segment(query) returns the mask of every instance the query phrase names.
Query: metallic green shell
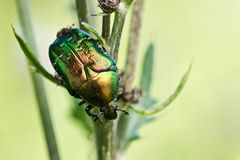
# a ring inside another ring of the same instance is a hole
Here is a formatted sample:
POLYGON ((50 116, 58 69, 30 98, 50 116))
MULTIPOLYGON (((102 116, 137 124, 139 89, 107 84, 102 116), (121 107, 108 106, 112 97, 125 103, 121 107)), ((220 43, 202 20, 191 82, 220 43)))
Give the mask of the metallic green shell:
POLYGON ((109 55, 105 49, 98 43, 98 41, 92 38, 85 32, 79 29, 71 29, 70 31, 62 35, 55 40, 53 44, 50 45, 49 50, 49 56, 52 64, 54 68, 58 74, 63 80, 64 85, 67 89, 71 95, 77 98, 81 98, 93 105, 102 106, 107 104, 115 99, 117 95, 118 86, 118 82, 117 67, 115 62, 109 55))
POLYGON ((112 101, 116 98, 118 90, 118 76, 116 72, 110 71, 105 71, 107 72, 102 72, 100 73, 95 77, 84 82, 79 91, 79 95, 82 95, 82 98, 91 104, 95 106, 106 106, 112 101))

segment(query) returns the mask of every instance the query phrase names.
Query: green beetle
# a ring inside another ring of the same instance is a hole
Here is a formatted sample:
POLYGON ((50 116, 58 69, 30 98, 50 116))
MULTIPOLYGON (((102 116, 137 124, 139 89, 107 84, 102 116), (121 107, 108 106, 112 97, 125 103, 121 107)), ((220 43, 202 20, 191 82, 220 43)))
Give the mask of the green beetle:
MULTIPOLYGON (((118 69, 115 62, 102 45, 100 40, 92 38, 89 34, 82 30, 75 28, 63 28, 57 35, 57 39, 50 45, 49 50, 49 57, 52 64, 57 73, 58 78, 72 96, 82 99, 90 105, 86 109, 87 113, 97 119, 99 118, 99 114, 103 113, 104 117, 109 120, 117 118, 117 109, 115 101, 117 96, 118 90, 119 80, 118 73, 118 69), (99 113, 91 113, 91 111, 94 107, 98 107, 100 111, 99 113)), ((128 113, 125 110, 124 113, 128 113)))

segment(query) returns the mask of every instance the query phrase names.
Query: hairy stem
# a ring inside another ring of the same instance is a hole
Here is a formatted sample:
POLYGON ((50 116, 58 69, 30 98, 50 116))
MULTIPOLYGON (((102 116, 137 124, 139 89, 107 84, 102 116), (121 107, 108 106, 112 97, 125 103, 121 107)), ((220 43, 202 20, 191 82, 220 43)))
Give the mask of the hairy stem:
POLYGON ((88 22, 87 13, 88 13, 87 10, 87 0, 76 0, 76 6, 79 23, 79 26, 81 26, 81 22, 88 22))
MULTIPOLYGON (((34 72, 30 72, 31 77, 35 94, 40 113, 43 126, 46 139, 48 147, 49 156, 51 160, 60 160, 60 156, 59 156, 57 144, 53 127, 47 99, 46 94, 45 88, 41 77, 35 73, 34 72)), ((26 0, 16 0, 18 11, 20 22, 22 27, 23 33, 27 41, 34 50, 36 51, 37 46, 36 48, 35 39, 33 33, 33 31, 30 19, 31 19, 29 10, 28 1, 26 0)))
POLYGON ((142 0, 137 0, 133 8, 133 13, 132 13, 130 30, 129 35, 128 48, 126 61, 125 72, 127 78, 127 84, 130 85, 131 85, 134 79, 135 70, 136 70, 137 59, 139 51, 139 47, 140 31, 142 23, 142 18, 144 1, 142 0))
MULTIPOLYGON (((131 86, 134 79, 134 76, 137 63, 137 59, 139 47, 140 30, 141 28, 142 20, 143 4, 144 6, 143 0, 137 0, 133 8, 133 10, 131 20, 130 32, 128 44, 128 48, 126 61, 125 70, 126 77, 128 78, 127 81, 126 85, 131 86)), ((119 118, 117 130, 117 155, 120 159, 124 154, 125 143, 126 133, 126 129, 128 125, 129 117, 124 116, 126 115, 121 114, 119 118)))

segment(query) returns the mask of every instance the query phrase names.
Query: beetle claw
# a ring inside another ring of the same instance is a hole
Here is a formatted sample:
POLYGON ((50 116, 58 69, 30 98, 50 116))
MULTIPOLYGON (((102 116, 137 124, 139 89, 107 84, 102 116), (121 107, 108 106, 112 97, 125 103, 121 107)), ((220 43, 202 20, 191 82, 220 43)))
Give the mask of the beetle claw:
MULTIPOLYGON (((78 105, 81 106, 86 102, 82 100, 82 101, 79 102, 78 105)), ((87 105, 86 109, 88 107, 87 105)))
POLYGON ((120 109, 116 108, 116 111, 120 111, 124 113, 126 115, 130 115, 128 114, 130 113, 125 110, 120 109))
POLYGON ((100 111, 94 111, 95 107, 90 105, 86 107, 85 110, 88 115, 93 118, 94 122, 95 122, 99 121, 102 125, 103 123, 103 121, 101 115, 104 113, 100 111))
POLYGON ((55 76, 55 78, 58 82, 58 83, 63 85, 64 84, 64 80, 63 79, 59 74, 55 74, 54 78, 55 76))

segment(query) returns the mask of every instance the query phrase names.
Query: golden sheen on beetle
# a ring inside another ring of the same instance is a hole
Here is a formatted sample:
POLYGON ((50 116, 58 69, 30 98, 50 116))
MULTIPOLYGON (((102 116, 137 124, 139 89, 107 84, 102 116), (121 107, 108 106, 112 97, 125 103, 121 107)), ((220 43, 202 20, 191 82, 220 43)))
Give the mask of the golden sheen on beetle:
POLYGON ((90 105, 86 109, 88 114, 98 120, 100 114, 103 113, 104 117, 109 120, 117 118, 117 109, 115 104, 115 100, 117 96, 119 82, 118 73, 117 75, 118 69, 115 62, 103 46, 99 44, 98 40, 92 38, 89 34, 82 30, 74 28, 65 28, 60 31, 57 35, 57 39, 50 45, 49 50, 49 54, 50 60, 53 66, 57 73, 58 78, 72 96, 82 99, 90 105), (99 107, 100 113, 92 113, 91 110, 94 107, 99 107))

